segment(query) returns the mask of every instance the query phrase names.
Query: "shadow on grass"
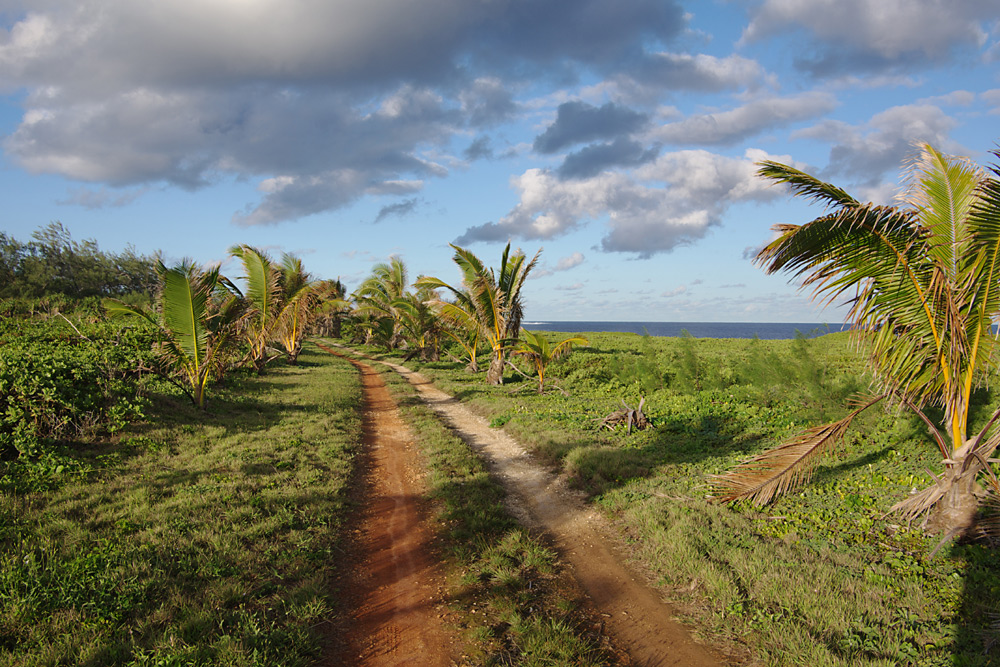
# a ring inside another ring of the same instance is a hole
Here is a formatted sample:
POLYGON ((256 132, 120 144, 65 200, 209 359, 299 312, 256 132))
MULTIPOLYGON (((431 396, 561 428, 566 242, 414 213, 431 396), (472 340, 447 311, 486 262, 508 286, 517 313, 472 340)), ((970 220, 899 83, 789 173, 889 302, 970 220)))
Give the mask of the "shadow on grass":
POLYGON ((981 543, 954 545, 950 556, 960 558, 964 565, 964 588, 955 625, 957 629, 952 646, 953 665, 970 666, 1000 665, 1000 553, 995 544, 991 547, 981 543))

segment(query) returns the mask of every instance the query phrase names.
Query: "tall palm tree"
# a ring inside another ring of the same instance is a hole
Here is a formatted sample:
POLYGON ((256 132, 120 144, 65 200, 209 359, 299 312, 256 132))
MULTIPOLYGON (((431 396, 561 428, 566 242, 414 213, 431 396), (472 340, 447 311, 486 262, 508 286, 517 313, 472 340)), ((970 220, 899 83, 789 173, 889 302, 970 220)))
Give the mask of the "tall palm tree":
POLYGON ((861 344, 878 387, 878 395, 867 399, 841 421, 805 431, 790 441, 747 462, 713 481, 723 499, 747 498, 761 504, 807 480, 821 453, 835 445, 857 413, 885 397, 912 410, 927 424, 943 458, 944 469, 929 488, 895 505, 893 509, 912 519, 930 511, 930 529, 956 533, 970 525, 977 508, 977 475, 990 467, 989 458, 1000 443, 1000 430, 992 428, 1000 415, 999 410, 978 433, 968 436, 970 398, 974 388, 996 369, 1000 344, 990 328, 1000 313, 1000 171, 995 166, 988 174, 967 160, 947 157, 925 144, 908 168, 909 188, 904 204, 894 207, 859 202, 844 191, 793 168, 774 162, 760 162, 760 176, 789 185, 794 194, 827 204, 832 210, 804 225, 776 225, 779 236, 759 253, 756 260, 769 273, 789 271, 828 303, 847 298, 853 333, 861 344), (936 425, 923 410, 928 404, 943 407, 944 422, 936 425))
POLYGON ((178 385, 198 408, 204 408, 205 389, 210 380, 219 376, 226 362, 229 347, 233 340, 242 311, 239 299, 226 289, 226 282, 216 267, 203 272, 190 263, 167 269, 161 262, 158 266, 161 282, 158 298, 158 313, 135 307, 116 300, 106 300, 106 306, 111 315, 143 317, 160 330, 163 343, 160 349, 161 372, 170 379, 179 378, 178 385))
POLYGON ((464 321, 478 329, 481 339, 490 345, 491 359, 486 379, 489 384, 503 384, 503 368, 507 353, 517 341, 523 314, 521 291, 526 278, 537 263, 541 250, 529 261, 520 249, 511 256, 509 242, 504 250, 498 270, 486 267, 479 258, 466 249, 452 245, 455 251, 453 259, 462 273, 462 288, 456 288, 434 277, 424 277, 417 281, 416 286, 450 290, 456 300, 451 304, 439 300, 432 302, 444 312, 448 311, 453 321, 464 321))

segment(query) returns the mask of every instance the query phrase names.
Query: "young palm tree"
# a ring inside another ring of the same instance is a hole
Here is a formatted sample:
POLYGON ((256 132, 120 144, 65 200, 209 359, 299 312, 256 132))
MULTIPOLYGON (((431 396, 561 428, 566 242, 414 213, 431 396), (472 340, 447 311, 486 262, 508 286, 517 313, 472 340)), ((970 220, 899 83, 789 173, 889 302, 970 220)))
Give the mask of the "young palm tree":
POLYGON ((522 329, 522 339, 514 353, 514 354, 527 357, 534 365, 538 378, 538 394, 544 393, 545 377, 548 367, 551 362, 569 353, 574 345, 586 346, 590 344, 587 339, 581 336, 572 336, 563 340, 552 346, 544 336, 522 329))
POLYGON ((228 348, 235 336, 241 312, 240 301, 227 290, 217 267, 203 272, 191 265, 182 265, 168 269, 160 263, 159 270, 162 282, 158 297, 159 313, 154 313, 114 300, 107 300, 106 306, 111 315, 143 317, 160 330, 164 341, 160 351, 164 375, 170 378, 177 375, 180 379, 179 385, 197 407, 204 408, 205 387, 211 379, 218 377, 225 363, 228 348))
POLYGON ((418 354, 423 361, 437 361, 440 357, 440 339, 443 332, 443 322, 430 304, 438 297, 434 291, 425 287, 418 289, 417 293, 407 292, 404 297, 393 302, 393 306, 400 315, 400 329, 409 349, 408 359, 418 354))
POLYGON ((296 364, 308 326, 319 304, 326 285, 311 278, 310 274, 305 271, 300 259, 286 253, 279 268, 280 273, 279 277, 280 307, 276 324, 276 335, 285 350, 290 364, 296 364))
POLYGON ((394 256, 389 263, 380 263, 375 265, 370 276, 354 291, 354 299, 357 304, 356 314, 371 320, 372 324, 367 342, 371 342, 372 337, 377 331, 384 334, 386 326, 381 320, 388 319, 391 323, 391 332, 386 343, 387 348, 394 349, 402 343, 401 320, 402 315, 394 304, 399 300, 405 298, 408 286, 407 269, 402 259, 394 256))
POLYGON ((243 265, 244 271, 242 278, 246 284, 246 294, 240 294, 246 301, 248 316, 244 332, 249 349, 247 360, 259 373, 263 373, 266 365, 275 355, 269 355, 269 349, 274 339, 279 320, 282 293, 280 281, 281 273, 264 252, 245 244, 230 247, 230 254, 240 259, 243 265))
POLYGON ((468 250, 452 245, 455 250, 453 259, 462 271, 462 288, 455 288, 435 277, 425 277, 417 281, 416 285, 433 289, 443 288, 451 291, 456 300, 451 305, 439 300, 432 302, 444 312, 449 310, 454 321, 463 320, 477 327, 482 340, 490 344, 491 358, 486 380, 491 384, 503 384, 503 368, 506 356, 517 340, 523 313, 521 290, 529 273, 537 263, 541 250, 529 261, 520 250, 511 256, 509 242, 503 251, 499 271, 485 267, 481 260, 468 250))
POLYGON ((859 202, 841 189, 785 165, 763 161, 758 174, 773 181, 790 184, 793 194, 826 203, 833 210, 804 225, 776 225, 780 236, 761 251, 756 259, 770 273, 785 271, 798 277, 829 303, 845 297, 851 306, 849 317, 878 386, 878 395, 866 400, 841 421, 805 431, 787 443, 747 462, 713 481, 723 500, 746 498, 761 504, 807 480, 821 453, 835 445, 858 412, 884 397, 908 407, 925 421, 940 450, 945 468, 930 487, 897 504, 893 509, 912 519, 930 510, 930 529, 957 533, 971 524, 977 508, 977 475, 990 467, 989 459, 1000 443, 1000 431, 992 428, 1000 413, 994 414, 983 429, 968 437, 970 397, 974 388, 995 370, 1000 346, 990 327, 1000 312, 1000 181, 996 167, 988 174, 966 160, 947 157, 926 145, 909 167, 910 186, 904 205, 893 207, 859 202), (943 407, 944 423, 936 425, 922 409, 928 404, 943 407))

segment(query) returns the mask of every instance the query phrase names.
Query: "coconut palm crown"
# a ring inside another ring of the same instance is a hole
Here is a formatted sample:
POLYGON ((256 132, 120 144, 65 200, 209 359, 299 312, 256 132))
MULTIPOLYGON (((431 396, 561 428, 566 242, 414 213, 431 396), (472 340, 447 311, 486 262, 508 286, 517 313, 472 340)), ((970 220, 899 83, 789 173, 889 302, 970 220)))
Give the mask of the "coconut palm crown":
POLYGON ((755 259, 768 273, 787 272, 801 280, 802 287, 812 287, 814 297, 828 303, 846 300, 853 333, 875 379, 877 395, 863 399, 844 420, 805 431, 789 441, 712 480, 722 500, 748 499, 762 505, 807 480, 820 455, 835 445, 858 412, 885 397, 912 410, 926 423, 942 457, 943 472, 935 476, 933 485, 892 507, 910 519, 930 511, 931 529, 956 532, 969 526, 975 515, 979 490, 975 477, 985 470, 989 475, 990 458, 1000 442, 1000 430, 992 428, 1000 413, 994 414, 983 429, 969 437, 969 407, 973 390, 997 367, 998 340, 990 328, 1000 313, 1000 173, 996 167, 986 172, 969 161, 944 155, 925 144, 907 168, 909 189, 898 207, 860 202, 841 189, 791 167, 771 161, 759 163, 759 176, 790 186, 792 193, 828 205, 828 212, 803 225, 776 224, 777 238, 761 250, 755 259), (934 423, 923 410, 928 404, 943 408, 943 423, 934 423))
POLYGON ((444 316, 454 322, 462 322, 477 329, 481 339, 490 345, 491 359, 486 379, 489 384, 502 384, 504 363, 508 352, 517 341, 523 314, 521 291, 528 275, 537 263, 541 250, 529 261, 520 249, 511 255, 509 242, 504 249, 498 269, 487 268, 477 256, 468 250, 454 245, 453 261, 457 264, 462 274, 462 288, 453 287, 434 277, 422 277, 415 285, 435 289, 448 289, 456 299, 451 304, 441 301, 435 302, 444 316))

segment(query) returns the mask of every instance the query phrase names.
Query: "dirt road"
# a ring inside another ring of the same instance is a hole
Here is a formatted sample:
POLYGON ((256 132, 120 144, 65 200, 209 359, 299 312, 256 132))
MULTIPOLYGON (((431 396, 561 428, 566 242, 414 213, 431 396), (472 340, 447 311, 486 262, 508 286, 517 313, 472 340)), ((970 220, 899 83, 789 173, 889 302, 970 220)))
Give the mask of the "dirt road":
POLYGON ((349 359, 361 372, 364 405, 363 424, 364 459, 362 489, 363 508, 355 543, 360 547, 357 562, 352 564, 347 596, 355 611, 340 649, 325 662, 328 666, 355 665, 362 667, 444 667, 454 664, 451 653, 455 642, 446 631, 442 620, 444 583, 432 545, 434 535, 429 526, 422 500, 421 468, 412 437, 379 373, 366 364, 349 359))

